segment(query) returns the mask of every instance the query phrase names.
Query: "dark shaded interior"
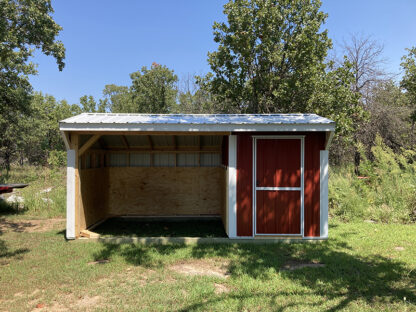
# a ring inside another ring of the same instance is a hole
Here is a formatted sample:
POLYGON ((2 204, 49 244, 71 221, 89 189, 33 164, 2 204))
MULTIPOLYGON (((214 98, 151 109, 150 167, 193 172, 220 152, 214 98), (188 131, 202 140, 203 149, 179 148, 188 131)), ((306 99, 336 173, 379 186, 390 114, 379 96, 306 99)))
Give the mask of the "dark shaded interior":
POLYGON ((218 237, 227 237, 221 218, 194 219, 178 218, 145 218, 123 217, 117 217, 115 218, 110 218, 92 230, 94 232, 100 234, 102 236, 125 236, 148 237, 203 237, 207 238, 218 237))

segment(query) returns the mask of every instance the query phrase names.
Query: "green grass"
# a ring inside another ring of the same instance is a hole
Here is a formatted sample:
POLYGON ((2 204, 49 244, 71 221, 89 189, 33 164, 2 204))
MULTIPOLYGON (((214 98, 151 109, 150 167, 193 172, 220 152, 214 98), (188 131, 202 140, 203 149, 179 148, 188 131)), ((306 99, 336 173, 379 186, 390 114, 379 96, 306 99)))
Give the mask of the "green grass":
MULTIPOLYGON (((64 239, 63 227, 44 233, 32 233, 5 231, 0 235, 0 305, 2 309, 13 311, 25 311, 34 309, 38 303, 45 305, 45 311, 65 307, 71 310, 108 311, 119 310, 136 311, 340 311, 416 311, 416 227, 412 225, 388 224, 377 224, 361 222, 347 223, 332 221, 330 227, 330 239, 322 243, 272 244, 169 245, 153 245, 149 246, 130 244, 117 245, 76 241, 69 242, 64 239), (172 264, 189 261, 196 262, 214 260, 225 263, 230 274, 229 278, 184 275, 169 269, 172 264), (292 271, 281 270, 286 262, 324 262, 325 267, 303 269, 292 271), (229 292, 215 293, 215 285, 223 285, 229 292), (110 260, 101 264, 88 264, 97 260, 110 260)), ((16 218, 6 220, 17 222, 16 218)))
POLYGON ((149 237, 158 237, 162 236, 167 237, 226 237, 226 235, 223 224, 221 220, 205 220, 179 221, 160 221, 138 220, 134 218, 113 218, 106 221, 94 229, 93 231, 103 236, 126 236, 149 237))
MULTIPOLYGON (((65 215, 66 199, 66 168, 52 170, 46 167, 24 166, 13 166, 11 171, 7 173, 4 171, 0 172, 2 183, 26 183, 30 185, 22 189, 15 189, 13 194, 24 199, 24 203, 20 204, 8 204, 0 200, 0 214, 7 215, 20 215, 19 218, 25 217, 30 218, 43 218, 62 217, 65 215), (48 192, 42 192, 50 188, 52 189, 48 192)), ((2 194, 6 198, 12 194, 2 194)))

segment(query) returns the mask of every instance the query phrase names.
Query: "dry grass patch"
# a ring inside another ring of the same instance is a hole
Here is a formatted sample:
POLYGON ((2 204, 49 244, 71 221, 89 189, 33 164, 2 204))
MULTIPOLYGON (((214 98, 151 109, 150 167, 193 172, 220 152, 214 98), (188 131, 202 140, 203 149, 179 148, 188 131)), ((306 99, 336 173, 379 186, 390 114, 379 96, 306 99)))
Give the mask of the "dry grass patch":
POLYGON ((65 219, 61 218, 48 219, 36 220, 9 220, 3 217, 4 218, 0 218, 0 232, 13 232, 26 233, 47 232, 56 229, 60 229, 64 227, 65 219))
POLYGON ((230 274, 228 269, 230 262, 228 259, 197 259, 191 260, 181 261, 174 264, 169 267, 169 269, 175 272, 186 275, 197 276, 211 276, 223 278, 228 278, 230 274))
POLYGON ((295 260, 290 260, 285 263, 285 265, 280 269, 283 271, 292 271, 302 269, 306 267, 311 268, 318 268, 325 267, 325 264, 317 262, 312 260, 311 262, 303 262, 295 260))
POLYGON ((215 294, 229 293, 231 290, 231 289, 227 287, 228 286, 222 284, 214 283, 214 285, 215 291, 214 289, 215 294))
POLYGON ((45 311, 61 312, 72 311, 92 311, 96 309, 98 304, 102 301, 102 296, 93 296, 85 295, 78 298, 71 294, 60 298, 64 300, 55 301, 51 304, 39 303, 36 304, 36 299, 28 304, 35 307, 31 310, 34 312, 45 311))

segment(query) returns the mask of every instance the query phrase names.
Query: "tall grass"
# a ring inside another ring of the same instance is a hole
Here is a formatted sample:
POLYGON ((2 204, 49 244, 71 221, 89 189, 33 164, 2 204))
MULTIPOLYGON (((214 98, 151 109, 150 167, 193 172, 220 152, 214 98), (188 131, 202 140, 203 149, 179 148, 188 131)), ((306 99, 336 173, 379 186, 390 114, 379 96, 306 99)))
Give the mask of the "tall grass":
POLYGON ((358 178, 353 172, 353 167, 335 168, 331 169, 330 174, 329 192, 330 212, 332 216, 338 217, 345 221, 350 221, 356 219, 367 219, 380 222, 393 222, 408 223, 416 221, 416 173, 415 152, 407 150, 400 154, 396 154, 384 144, 379 136, 376 140, 376 144, 372 149, 373 160, 366 159, 364 153, 362 153, 363 160, 360 167, 360 171, 363 176, 358 178))
POLYGON ((47 167, 23 166, 13 166, 9 172, 3 171, 1 173, 2 183, 29 183, 28 187, 21 189, 17 189, 11 194, 4 194, 3 197, 6 198, 12 195, 23 198, 23 203, 6 204, 5 201, 0 202, 0 214, 22 214, 33 217, 49 218, 54 217, 62 217, 65 215, 66 199, 66 177, 64 168, 56 169, 51 169, 47 167))

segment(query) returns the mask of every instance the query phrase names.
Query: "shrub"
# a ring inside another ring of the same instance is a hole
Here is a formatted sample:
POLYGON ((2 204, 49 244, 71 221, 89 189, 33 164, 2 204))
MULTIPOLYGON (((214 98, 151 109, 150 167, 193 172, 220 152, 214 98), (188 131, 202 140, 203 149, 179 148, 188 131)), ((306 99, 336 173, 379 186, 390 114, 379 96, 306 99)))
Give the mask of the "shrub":
POLYGON ((415 159, 416 153, 413 151, 405 150, 400 154, 395 154, 390 148, 385 145, 380 137, 376 138, 375 146, 371 149, 374 161, 367 160, 362 152, 362 162, 360 166, 360 171, 365 177, 358 177, 354 175, 352 167, 342 168, 336 168, 331 171, 329 196, 330 210, 331 215, 339 217, 344 220, 363 219, 369 219, 382 222, 396 222, 407 223, 416 221, 416 164, 415 159))
POLYGON ((66 164, 66 152, 64 151, 53 150, 49 152, 48 163, 52 169, 55 169, 64 167, 66 164))

